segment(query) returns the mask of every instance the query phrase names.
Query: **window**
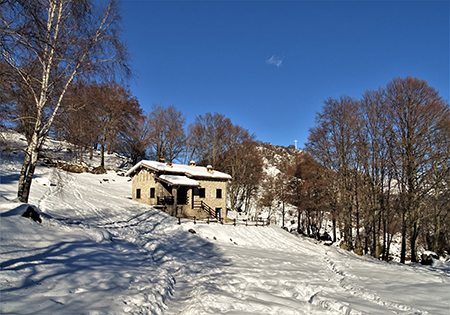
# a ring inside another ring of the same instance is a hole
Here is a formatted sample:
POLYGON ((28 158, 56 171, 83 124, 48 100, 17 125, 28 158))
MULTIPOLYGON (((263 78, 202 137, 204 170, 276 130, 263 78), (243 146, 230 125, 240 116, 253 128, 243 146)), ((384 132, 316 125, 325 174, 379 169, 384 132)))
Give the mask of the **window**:
POLYGON ((205 193, 205 188, 199 188, 199 198, 205 198, 206 192, 205 193))
POLYGON ((136 199, 140 199, 141 197, 141 189, 136 189, 136 199))
POLYGON ((222 197, 222 189, 216 189, 216 197, 217 199, 221 199, 222 197))
POLYGON ((155 188, 153 187, 154 188, 150 188, 150 198, 155 198, 155 188))

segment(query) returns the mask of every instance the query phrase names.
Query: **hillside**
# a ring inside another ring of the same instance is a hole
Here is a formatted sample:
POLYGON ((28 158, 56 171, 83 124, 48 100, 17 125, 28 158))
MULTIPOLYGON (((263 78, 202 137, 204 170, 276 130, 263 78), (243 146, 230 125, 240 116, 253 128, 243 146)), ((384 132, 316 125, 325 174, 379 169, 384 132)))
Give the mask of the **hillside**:
MULTIPOLYGON (((30 201, 41 213, 43 221, 39 224, 21 216, 27 206, 16 201, 17 180, 21 164, 21 152, 17 151, 1 151, 0 226, 1 230, 0 265, 1 314, 288 314, 449 314, 450 274, 448 262, 435 261, 433 266, 407 265, 381 262, 366 256, 360 257, 332 246, 328 247, 308 239, 291 234, 275 226, 252 227, 185 222, 178 226, 176 219, 150 207, 130 200, 131 182, 119 172, 111 171, 103 175, 68 173, 60 169, 41 164, 37 169, 31 191, 30 201)), ((111 167, 118 168, 125 163, 122 158, 111 155, 107 161, 111 167)), ((48 153, 67 152, 66 147, 49 143, 48 153)), ((15 139, 17 146, 23 145, 19 139, 15 139)))

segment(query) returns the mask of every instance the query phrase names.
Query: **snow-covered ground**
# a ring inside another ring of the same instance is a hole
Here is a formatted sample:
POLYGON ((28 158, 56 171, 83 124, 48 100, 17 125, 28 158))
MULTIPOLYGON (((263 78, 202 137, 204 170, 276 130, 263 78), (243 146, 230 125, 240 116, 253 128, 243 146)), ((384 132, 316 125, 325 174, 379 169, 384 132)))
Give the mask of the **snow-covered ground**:
POLYGON ((435 261, 433 266, 407 265, 381 262, 365 256, 360 257, 336 247, 317 244, 312 240, 291 234, 275 226, 239 226, 185 222, 178 226, 176 219, 150 207, 130 200, 132 182, 112 171, 105 175, 75 174, 41 165, 37 168, 29 202, 41 211, 43 219, 42 225, 21 216, 27 206, 16 201, 17 183, 21 153, 2 152, 0 170, 0 265, 0 314, 291 314, 450 314, 450 272, 448 262, 435 261))

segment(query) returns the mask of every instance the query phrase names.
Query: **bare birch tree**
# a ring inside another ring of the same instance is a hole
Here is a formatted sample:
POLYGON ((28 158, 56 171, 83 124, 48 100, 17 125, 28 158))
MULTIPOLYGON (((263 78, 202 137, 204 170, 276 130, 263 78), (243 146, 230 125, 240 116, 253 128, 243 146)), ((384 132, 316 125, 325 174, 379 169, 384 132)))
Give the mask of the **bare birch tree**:
POLYGON ((114 1, 109 1, 104 9, 97 6, 97 2, 86 0, 53 0, 33 1, 19 0, 2 3, 0 31, 1 58, 14 70, 32 97, 34 126, 28 146, 20 175, 18 190, 19 201, 27 202, 29 195, 32 179, 40 150, 56 117, 68 88, 79 76, 97 76, 111 74, 118 65, 123 65, 125 50, 118 37, 119 31, 118 23, 120 18, 117 5, 114 1))

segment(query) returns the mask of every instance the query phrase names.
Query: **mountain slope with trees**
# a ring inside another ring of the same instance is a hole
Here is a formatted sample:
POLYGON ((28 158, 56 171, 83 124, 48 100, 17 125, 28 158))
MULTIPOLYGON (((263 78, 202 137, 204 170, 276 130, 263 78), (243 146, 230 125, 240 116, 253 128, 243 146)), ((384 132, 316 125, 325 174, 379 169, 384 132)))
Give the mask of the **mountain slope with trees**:
MULTIPOLYGON (((8 132, 9 142, 15 149, 0 147, 1 194, 0 199, 0 286, 1 294, 0 313, 5 314, 197 314, 322 314, 448 314, 449 261, 435 259, 432 266, 410 265, 383 262, 368 256, 361 257, 334 246, 326 246, 310 238, 287 232, 276 226, 252 226, 198 222, 183 219, 179 226, 177 219, 147 205, 130 200, 131 184, 127 177, 121 176, 120 167, 126 159, 115 154, 105 154, 105 164, 119 169, 106 174, 70 173, 41 162, 37 165, 29 200, 41 216, 41 224, 22 216, 29 206, 17 200, 16 191, 23 154, 27 143, 25 137, 8 132)), ((49 139, 46 143, 45 151, 47 155, 68 162, 74 160, 70 144, 49 139)), ((286 149, 273 147, 275 160, 279 160, 286 149)), ((93 153, 93 163, 100 163, 100 150, 93 153)))

